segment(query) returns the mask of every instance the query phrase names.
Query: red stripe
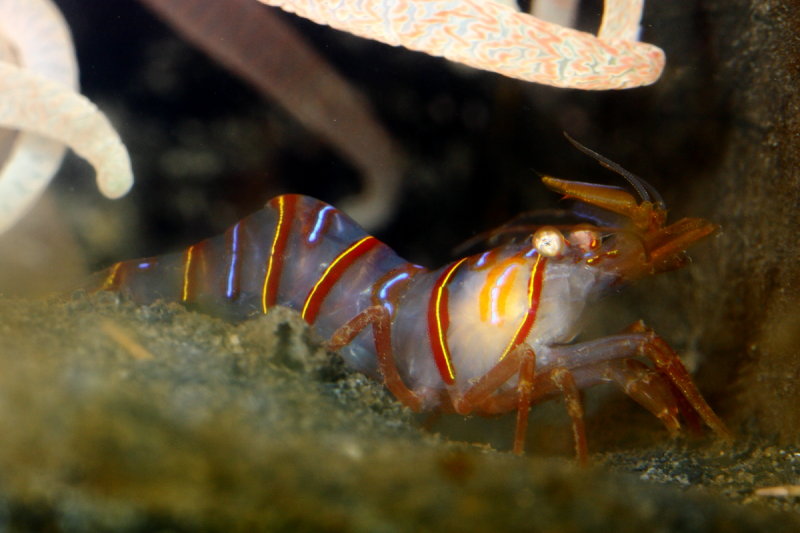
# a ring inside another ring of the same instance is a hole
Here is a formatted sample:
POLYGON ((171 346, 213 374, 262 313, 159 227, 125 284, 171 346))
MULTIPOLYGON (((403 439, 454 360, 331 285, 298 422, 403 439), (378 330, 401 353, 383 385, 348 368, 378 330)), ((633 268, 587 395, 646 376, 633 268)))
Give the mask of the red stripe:
POLYGON ((447 332, 449 325, 449 312, 448 307, 449 293, 447 286, 456 270, 468 258, 464 258, 446 268, 433 285, 429 301, 427 317, 428 323, 428 335, 435 363, 442 379, 446 384, 451 385, 455 380, 455 371, 452 366, 447 339, 447 332))
POLYGON ((367 236, 351 245, 333 260, 308 294, 302 312, 302 318, 312 325, 316 319, 323 301, 335 284, 353 263, 380 243, 377 239, 371 236, 367 236))
POLYGON ((543 283, 544 274, 546 262, 546 258, 537 254, 537 258, 532 270, 528 288, 528 308, 524 318, 511 341, 501 356, 501 360, 516 347, 525 341, 533 326, 537 315, 543 283))

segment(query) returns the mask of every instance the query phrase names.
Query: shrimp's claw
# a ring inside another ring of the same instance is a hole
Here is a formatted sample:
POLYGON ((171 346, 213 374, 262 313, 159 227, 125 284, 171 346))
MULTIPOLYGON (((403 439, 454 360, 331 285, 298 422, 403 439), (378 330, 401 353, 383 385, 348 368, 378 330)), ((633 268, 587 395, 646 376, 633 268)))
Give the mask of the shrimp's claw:
POLYGON ((695 243, 717 231, 720 227, 702 218, 684 218, 668 226, 656 229, 642 236, 649 258, 649 263, 652 267, 651 272, 662 272, 676 269, 682 267, 686 262, 685 250, 695 243))
POLYGON ((639 203, 633 195, 621 188, 605 185, 565 180, 543 175, 542 181, 548 188, 565 196, 627 217, 639 231, 645 232, 663 227, 667 214, 666 209, 650 201, 643 201, 639 203))
POLYGON ((603 254, 604 268, 615 270, 628 281, 644 276, 676 269, 685 265, 687 261, 686 250, 693 244, 716 231, 719 226, 700 218, 685 218, 666 226, 667 211, 662 200, 651 201, 649 196, 657 194, 656 190, 631 174, 628 179, 639 185, 638 189, 643 197, 641 201, 625 190, 611 186, 564 180, 546 176, 541 179, 547 187, 565 196, 625 217, 631 224, 621 223, 619 227, 606 227, 608 235, 615 234, 613 242, 603 254))

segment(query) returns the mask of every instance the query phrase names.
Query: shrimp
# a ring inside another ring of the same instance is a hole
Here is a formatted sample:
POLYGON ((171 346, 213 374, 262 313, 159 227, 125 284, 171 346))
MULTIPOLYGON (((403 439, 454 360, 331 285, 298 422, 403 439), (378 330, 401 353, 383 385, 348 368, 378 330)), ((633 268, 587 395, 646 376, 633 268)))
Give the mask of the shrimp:
POLYGON ((224 234, 195 244, 178 253, 118 263, 98 274, 90 289, 121 291, 140 304, 160 299, 177 301, 234 321, 245 320, 279 305, 294 308, 352 368, 382 381, 398 400, 416 412, 430 410, 486 415, 517 411, 513 452, 523 453, 530 406, 563 395, 571 421, 577 459, 583 463, 589 458, 580 390, 603 382, 613 383, 658 418, 672 435, 681 431, 681 415, 689 423, 698 423, 698 417, 718 435, 729 439, 730 432, 704 399, 677 354, 641 320, 616 335, 570 344, 580 331, 582 315, 603 292, 645 276, 680 268, 686 263, 686 248, 717 230, 715 225, 701 218, 686 218, 667 225, 665 205, 654 188, 609 160, 574 142, 579 148, 627 179, 641 199, 620 188, 544 177, 544 186, 597 211, 591 218, 604 220, 602 224, 544 225, 513 223, 493 231, 492 238, 502 237, 507 242, 433 270, 406 261, 340 211, 314 198, 289 194, 271 199, 264 208, 230 227, 224 234))

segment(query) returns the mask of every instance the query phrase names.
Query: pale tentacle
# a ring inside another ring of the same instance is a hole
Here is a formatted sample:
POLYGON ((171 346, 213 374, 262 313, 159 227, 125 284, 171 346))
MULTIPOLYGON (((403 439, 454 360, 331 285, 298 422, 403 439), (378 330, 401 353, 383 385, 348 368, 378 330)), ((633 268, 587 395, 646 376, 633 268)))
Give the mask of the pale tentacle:
POLYGON ((98 187, 104 195, 110 198, 117 198, 127 193, 132 184, 132 174, 128 155, 115 130, 106 117, 91 101, 63 85, 9 64, 0 63, 0 125, 32 132, 57 140, 71 147, 76 153, 90 162, 96 169, 98 187))
POLYGON ((604 19, 601 37, 553 24, 494 1, 480 0, 345 0, 334 2, 327 0, 260 0, 321 24, 392 45, 405 47, 511 77, 561 87, 599 90, 628 88, 651 84, 657 80, 664 66, 664 53, 658 47, 625 39, 633 33, 631 20, 641 15, 641 0, 618 0, 610 2, 610 13, 604 19))
POLYGON ((78 70, 71 38, 67 24, 54 4, 47 0, 0 0, 0 35, 14 47, 15 62, 48 78, 77 89, 78 85, 78 70))
POLYGON ((536 17, 562 26, 573 27, 577 18, 578 8, 581 0, 533 0, 531 7, 531 14, 536 17))
POLYGON ((604 5, 604 12, 597 38, 604 40, 612 41, 616 40, 633 41, 638 41, 640 30, 640 25, 641 17, 644 5, 644 0, 605 0, 604 5))
MULTIPOLYGON (((2 0, 0 4, 0 35, 5 53, 0 53, 0 61, 16 64, 24 64, 28 68, 48 78, 62 83, 74 89, 78 88, 78 71, 70 34, 62 16, 52 4, 46 1, 2 0)), ((4 231, 25 213, 47 185, 59 167, 66 149, 63 144, 36 134, 23 132, 14 134, 5 135, 7 141, 2 151, 5 162, 0 170, 0 232, 4 231)))
POLYGON ((68 27, 56 7, 49 0, 0 0, 0 35, 5 53, 0 58, 0 126, 21 131, 18 135, 8 137, 10 144, 0 149, 7 159, 0 172, 0 234, 21 218, 39 196, 59 167, 65 150, 64 144, 76 147, 76 151, 89 160, 98 171, 98 181, 104 194, 111 197, 121 196, 130 188, 132 177, 127 154, 113 129, 92 104, 77 94, 77 67, 68 27), (98 125, 100 130, 86 138, 86 129, 98 125), (111 141, 99 141, 98 135, 111 135, 111 141), (117 162, 109 161, 116 156, 117 162))
MULTIPOLYGON (((598 33, 598 39, 611 41, 618 40, 639 41, 640 21, 643 8, 644 0, 605 0, 604 13, 598 33)), ((564 26, 571 27, 575 26, 580 0, 534 0, 531 13, 536 17, 564 26)))

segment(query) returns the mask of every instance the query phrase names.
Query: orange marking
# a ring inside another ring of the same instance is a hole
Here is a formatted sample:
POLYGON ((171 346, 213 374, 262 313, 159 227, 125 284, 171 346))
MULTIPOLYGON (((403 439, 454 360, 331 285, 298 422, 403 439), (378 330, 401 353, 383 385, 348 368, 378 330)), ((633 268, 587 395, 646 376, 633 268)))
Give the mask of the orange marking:
POLYGON ((504 274, 500 280, 501 286, 499 287, 497 297, 493 303, 494 304, 493 315, 493 320, 497 320, 498 324, 506 314, 506 306, 509 295, 512 290, 517 270, 513 265, 508 267, 514 269, 506 272, 509 272, 506 278, 504 274))
POLYGON ((349 267, 358 259, 380 243, 375 237, 367 236, 354 243, 334 259, 326 269, 310 291, 305 301, 302 312, 302 318, 312 325, 318 314, 323 301, 335 284, 349 267))
POLYGON ((524 261, 518 258, 512 258, 494 266, 487 275, 487 278, 481 290, 479 298, 479 311, 481 320, 484 322, 500 323, 505 313, 507 301, 513 285, 517 270, 516 265, 524 264, 524 261))
POLYGON ((464 258, 447 267, 433 286, 428 308, 428 334, 435 362, 443 381, 449 385, 455 382, 455 372, 453 368, 446 336, 449 323, 448 300, 448 293, 447 286, 458 268, 468 258, 464 258))
POLYGON ((271 248, 262 290, 262 312, 266 313, 268 309, 276 304, 279 286, 287 243, 297 200, 297 195, 284 195, 272 200, 278 203, 278 218, 271 248))
POLYGON ((528 286, 528 308, 524 317, 511 340, 500 357, 500 360, 504 359, 509 353, 526 339, 535 322, 539 304, 543 283, 543 278, 547 259, 537 253, 536 260, 533 266, 528 286))

